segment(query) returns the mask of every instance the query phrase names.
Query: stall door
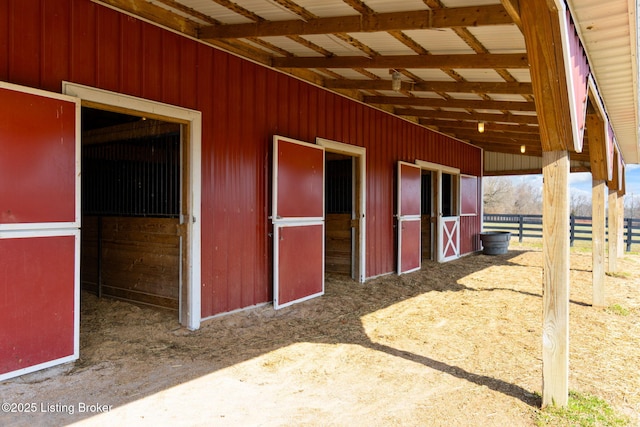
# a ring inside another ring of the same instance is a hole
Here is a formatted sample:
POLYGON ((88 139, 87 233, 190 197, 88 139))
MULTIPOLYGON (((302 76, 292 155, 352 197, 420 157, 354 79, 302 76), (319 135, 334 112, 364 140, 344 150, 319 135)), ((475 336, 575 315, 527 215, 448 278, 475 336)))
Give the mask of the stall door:
POLYGON ((420 269, 421 261, 421 167, 412 164, 403 162, 398 162, 397 214, 398 262, 398 274, 402 274, 420 269))
POLYGON ((453 217, 441 217, 439 223, 440 238, 439 247, 440 251, 439 256, 439 261, 448 261, 459 257, 459 217, 455 216, 453 217))
POLYGON ((8 84, 0 83, 0 380, 78 359, 79 305, 79 137, 78 130, 80 107, 77 99, 8 84))
POLYGON ((324 149, 319 146, 278 136, 274 136, 273 168, 273 192, 272 215, 274 246, 274 308, 278 309, 324 294, 324 149))

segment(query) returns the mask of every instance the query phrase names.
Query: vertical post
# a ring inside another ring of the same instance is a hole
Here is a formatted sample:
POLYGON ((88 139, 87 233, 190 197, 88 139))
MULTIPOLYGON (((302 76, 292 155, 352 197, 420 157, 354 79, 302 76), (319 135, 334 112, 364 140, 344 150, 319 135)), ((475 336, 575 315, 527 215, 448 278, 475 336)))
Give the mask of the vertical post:
POLYGON ((592 266, 593 298, 592 305, 595 307, 605 307, 604 285, 605 273, 604 265, 605 253, 605 192, 606 184, 605 180, 600 180, 592 179, 592 266))
POLYGON ((608 237, 608 272, 617 272, 617 257, 618 223, 618 219, 619 217, 617 213, 618 208, 617 197, 617 191, 609 189, 608 200, 608 225, 607 229, 608 237))
POLYGON ((570 217, 570 246, 572 247, 574 246, 575 234, 575 216, 571 214, 570 217))
POLYGON ((569 218, 569 195, 568 186, 570 166, 568 151, 543 151, 543 309, 543 340, 542 344, 543 360, 543 381, 542 406, 553 405, 566 406, 568 402, 569 328, 569 275, 570 271, 568 226, 569 218))
POLYGON ((519 242, 522 243, 524 234, 524 215, 520 215, 519 218, 519 242))
POLYGON ((630 217, 626 219, 627 227, 626 252, 630 252, 631 251, 631 247, 633 239, 633 219, 634 218, 630 217))

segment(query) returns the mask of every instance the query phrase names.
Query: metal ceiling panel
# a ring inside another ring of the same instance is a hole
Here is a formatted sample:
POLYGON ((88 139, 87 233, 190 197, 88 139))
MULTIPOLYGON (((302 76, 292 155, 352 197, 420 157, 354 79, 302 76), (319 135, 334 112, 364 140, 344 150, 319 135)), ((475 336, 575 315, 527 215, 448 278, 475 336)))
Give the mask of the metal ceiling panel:
MULTIPOLYGON (((360 14, 354 9, 341 0, 324 0, 320 1, 316 0, 297 0, 294 2, 309 12, 319 17, 333 17, 357 15, 360 14)), ((269 1, 273 3, 277 2, 273 0, 262 0, 265 1, 269 1)))
POLYGON ((417 53, 388 33, 386 32, 370 32, 368 33, 349 33, 349 35, 368 46, 369 46, 379 54, 384 55, 417 55, 417 53))
POLYGON ((457 72, 468 81, 479 82, 504 82, 504 80, 495 70, 491 69, 458 69, 457 72))
POLYGON ((485 5, 500 4, 500 0, 441 0, 441 2, 445 7, 450 8, 457 7, 476 6, 485 5))
POLYGON ((338 56, 367 56, 364 52, 334 35, 331 34, 327 35, 321 34, 323 35, 306 35, 302 37, 307 40, 329 51, 338 56))
POLYGON ((526 52, 525 40, 523 34, 516 25, 500 25, 498 26, 468 27, 468 31, 472 33, 490 53, 522 53, 526 52))
POLYGON ((405 0, 401 1, 395 0, 365 0, 364 3, 377 13, 385 13, 405 11, 425 10, 429 9, 422 0, 405 0))
MULTIPOLYGON (((232 11, 229 9, 210 0, 181 0, 180 3, 189 8, 211 17, 220 22, 226 24, 231 24, 250 23, 252 21, 245 17, 232 11)), ((161 1, 152 1, 157 5, 166 9, 176 10, 163 5, 161 1)), ((180 11, 181 17, 186 15, 180 11)))
POLYGON ((450 29, 431 29, 427 30, 408 30, 403 32, 412 39, 432 54, 471 54, 475 53, 471 47, 466 43, 450 29))
POLYGON ((408 69, 408 71, 420 78, 426 81, 434 81, 451 82, 455 81, 453 78, 441 70, 437 69, 408 69))
POLYGON ((315 57, 324 56, 318 52, 295 41, 287 37, 279 36, 277 37, 262 37, 261 39, 271 44, 289 52, 296 56, 315 57))
POLYGON ((275 2, 262 0, 233 0, 236 4, 248 10, 266 20, 273 21, 280 21, 300 19, 300 17, 288 9, 275 2))

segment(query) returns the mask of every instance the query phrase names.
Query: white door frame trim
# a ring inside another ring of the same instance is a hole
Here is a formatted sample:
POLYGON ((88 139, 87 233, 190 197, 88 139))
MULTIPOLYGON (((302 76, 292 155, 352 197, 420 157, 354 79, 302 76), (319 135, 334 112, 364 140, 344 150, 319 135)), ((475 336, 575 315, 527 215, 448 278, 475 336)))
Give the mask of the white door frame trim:
POLYGON ((359 243, 360 247, 358 281, 362 283, 366 280, 366 176, 366 148, 330 140, 324 138, 316 137, 316 144, 325 148, 326 151, 343 154, 357 158, 359 162, 359 169, 360 195, 359 206, 360 216, 358 219, 359 232, 360 239, 359 243))
POLYGON ((186 197, 190 205, 186 210, 191 213, 191 218, 187 218, 187 232, 189 236, 188 279, 187 287, 188 311, 185 315, 187 322, 186 327, 191 330, 195 330, 200 327, 201 317, 201 190, 201 150, 202 116, 201 112, 145 99, 64 81, 61 88, 64 94, 77 97, 82 101, 87 101, 99 104, 168 118, 188 123, 188 127, 190 134, 189 151, 189 178, 190 194, 186 197))

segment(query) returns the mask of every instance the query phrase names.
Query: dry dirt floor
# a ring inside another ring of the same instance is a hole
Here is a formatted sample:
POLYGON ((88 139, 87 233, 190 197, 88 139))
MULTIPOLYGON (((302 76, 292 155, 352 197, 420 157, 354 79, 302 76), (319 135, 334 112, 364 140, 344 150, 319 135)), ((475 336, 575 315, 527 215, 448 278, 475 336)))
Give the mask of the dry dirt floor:
MULTIPOLYGON (((335 275, 327 278, 325 295, 281 310, 266 305, 205 321, 199 331, 190 332, 178 326, 175 314, 83 294, 81 322, 81 358, 76 363, 10 380, 0 385, 2 403, 34 404, 35 413, 0 413, 0 426, 87 425, 91 426, 158 425, 249 426, 533 426, 541 402, 542 254, 539 248, 512 244, 507 255, 491 256, 475 254, 447 264, 426 263, 421 271, 401 276, 389 275, 360 284, 335 275)), ((626 255, 619 263, 619 274, 606 277, 607 304, 627 309, 628 315, 591 307, 591 254, 572 250, 570 312, 570 389, 599 396, 631 419, 631 425, 640 426, 640 255, 626 255)))

